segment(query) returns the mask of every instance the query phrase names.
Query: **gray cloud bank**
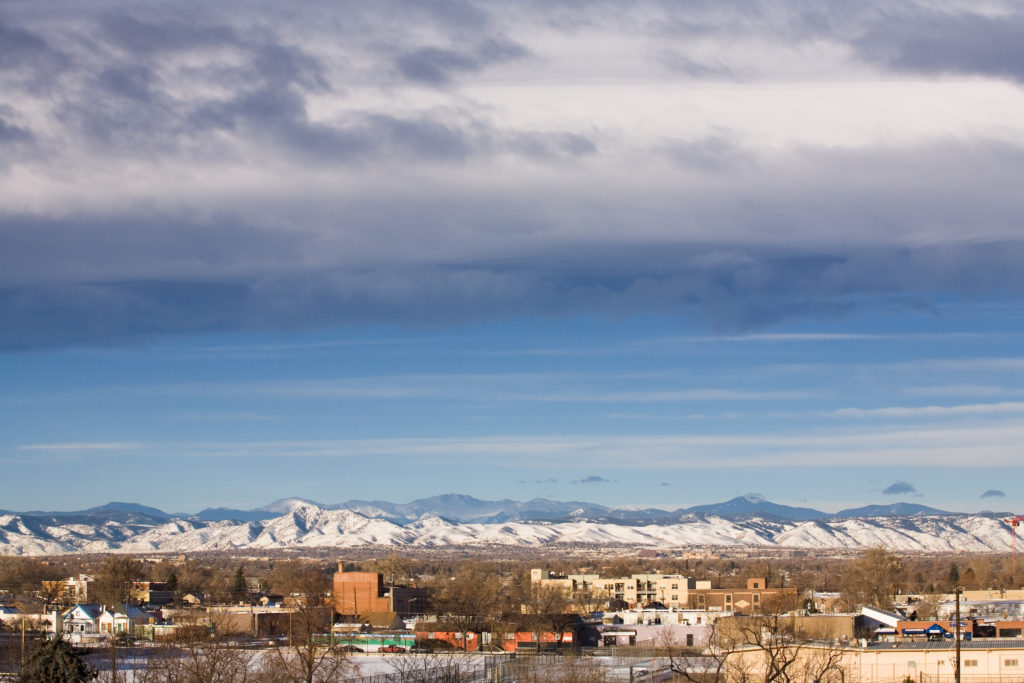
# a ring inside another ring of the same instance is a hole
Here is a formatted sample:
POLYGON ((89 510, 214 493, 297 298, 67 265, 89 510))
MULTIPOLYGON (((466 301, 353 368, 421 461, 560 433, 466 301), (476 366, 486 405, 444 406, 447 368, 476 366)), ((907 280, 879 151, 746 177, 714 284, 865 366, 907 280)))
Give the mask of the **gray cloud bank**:
POLYGON ((436 324, 512 314, 667 313, 697 317, 719 331, 741 331, 795 319, 837 317, 867 306, 931 311, 938 294, 1019 296, 1024 289, 1022 237, 1023 140, 999 130, 851 143, 824 121, 820 141, 768 145, 753 132, 661 124, 639 132, 612 116, 545 113, 555 90, 491 98, 489 89, 603 82, 613 95, 601 101, 614 114, 617 88, 654 79, 667 86, 722 82, 740 88, 812 76, 841 82, 852 73, 880 78, 971 76, 1013 85, 1021 80, 1020 13, 1011 6, 993 15, 911 2, 885 12, 874 5, 829 4, 640 3, 627 9, 601 3, 395 3, 305 5, 302 10, 269 5, 7 3, 0 21, 0 348, 117 343, 184 332, 379 323, 436 324), (574 63, 555 49, 560 41, 600 54, 614 28, 639 56, 627 74, 605 74, 603 64, 574 63), (840 54, 831 65, 793 64, 793 44, 840 54), (768 54, 756 60, 727 47, 737 40, 761 46, 768 54))

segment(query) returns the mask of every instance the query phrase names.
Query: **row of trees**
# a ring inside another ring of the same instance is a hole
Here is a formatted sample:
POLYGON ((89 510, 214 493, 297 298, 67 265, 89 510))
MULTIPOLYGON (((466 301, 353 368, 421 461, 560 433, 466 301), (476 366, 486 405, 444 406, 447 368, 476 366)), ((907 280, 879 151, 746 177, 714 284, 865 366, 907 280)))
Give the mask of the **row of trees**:
MULTIPOLYGON (((887 605, 897 593, 950 591, 956 584, 968 589, 1016 586, 1007 558, 992 555, 960 556, 898 556, 883 549, 872 549, 852 558, 780 558, 774 561, 725 559, 707 560, 640 560, 623 557, 610 565, 589 559, 549 563, 554 570, 566 573, 599 573, 606 576, 656 571, 710 579, 718 587, 740 586, 749 576, 767 576, 769 585, 842 592, 844 607, 852 609, 864 604, 887 605)), ((26 558, 0 557, 0 589, 30 602, 34 597, 44 604, 53 604, 55 596, 42 591, 43 581, 57 581, 77 572, 88 572, 96 579, 90 586, 90 602, 115 605, 124 602, 130 583, 145 580, 164 581, 177 595, 200 591, 212 602, 237 602, 246 598, 249 576, 256 576, 263 590, 287 595, 306 592, 311 577, 328 588, 336 565, 324 561, 288 560, 257 561, 234 560, 167 562, 147 563, 125 555, 110 555, 100 561, 43 561, 26 558)), ((520 604, 537 614, 563 611, 569 595, 535 595, 528 579, 528 568, 545 561, 497 561, 451 558, 428 561, 395 554, 361 564, 360 569, 381 572, 389 584, 415 581, 432 589, 433 610, 449 616, 453 622, 467 622, 469 632, 482 627, 473 622, 493 622, 496 614, 518 610, 520 604)), ((584 612, 600 608, 605 596, 578 594, 573 597, 576 612, 584 612)))

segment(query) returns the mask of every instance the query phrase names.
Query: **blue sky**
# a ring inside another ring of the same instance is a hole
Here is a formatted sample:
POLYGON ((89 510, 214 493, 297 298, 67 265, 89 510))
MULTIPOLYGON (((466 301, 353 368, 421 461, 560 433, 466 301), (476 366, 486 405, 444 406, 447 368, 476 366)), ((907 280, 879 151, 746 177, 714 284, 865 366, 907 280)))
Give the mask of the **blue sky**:
POLYGON ((447 492, 524 499, 539 496, 623 505, 686 506, 756 492, 776 501, 827 509, 906 500, 954 510, 1019 510, 1024 419, 1024 248, 1021 221, 1024 211, 1024 14, 1015 2, 802 3, 694 2, 385 2, 377 3, 240 3, 8 2, 0 17, 0 509, 70 509, 127 499, 181 512, 217 505, 251 507, 290 495, 331 503, 353 498, 403 501, 447 492))

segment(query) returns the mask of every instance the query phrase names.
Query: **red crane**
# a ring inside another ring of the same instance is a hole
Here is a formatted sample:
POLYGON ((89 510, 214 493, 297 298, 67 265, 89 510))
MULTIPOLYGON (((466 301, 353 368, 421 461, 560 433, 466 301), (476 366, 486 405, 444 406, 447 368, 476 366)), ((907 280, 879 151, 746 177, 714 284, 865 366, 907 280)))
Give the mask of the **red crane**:
POLYGON ((1024 522, 1024 515, 1020 515, 1002 520, 1011 526, 1011 544, 1012 566, 1012 571, 1015 577, 1016 575, 1016 528, 1020 522, 1024 522))

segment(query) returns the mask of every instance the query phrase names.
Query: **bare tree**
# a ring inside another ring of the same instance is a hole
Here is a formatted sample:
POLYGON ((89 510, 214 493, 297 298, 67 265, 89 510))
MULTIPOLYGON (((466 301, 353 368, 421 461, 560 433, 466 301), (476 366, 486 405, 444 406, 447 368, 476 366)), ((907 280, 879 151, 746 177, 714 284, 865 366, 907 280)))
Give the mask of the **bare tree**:
POLYGON ((355 666, 340 645, 335 645, 329 631, 333 628, 333 609, 327 604, 326 595, 330 584, 329 577, 322 566, 308 564, 294 575, 293 587, 298 595, 298 608, 291 614, 288 647, 277 646, 267 657, 263 669, 261 680, 277 682, 326 683, 336 681, 343 674, 350 674, 355 666))
POLYGON ((410 657, 399 657, 391 660, 392 676, 399 683, 460 683, 474 679, 475 668, 473 664, 473 659, 461 653, 445 653, 424 656, 410 657))
POLYGON ((874 605, 884 609, 890 606, 895 593, 906 578, 902 560, 882 547, 868 549, 858 559, 848 563, 841 579, 843 586, 842 595, 850 608, 866 605, 874 605))
POLYGON ((561 643, 564 631, 574 618, 565 614, 569 601, 568 592, 560 586, 530 583, 525 589, 522 599, 522 613, 528 625, 534 633, 537 643, 541 642, 544 632, 553 632, 556 642, 561 643))
POLYGON ((720 621, 715 645, 720 655, 725 657, 723 672, 726 680, 765 683, 808 683, 842 678, 842 650, 835 640, 812 640, 800 629, 797 620, 783 612, 786 606, 774 601, 766 601, 762 613, 720 621))
POLYGON ((605 608, 611 597, 611 592, 588 585, 578 590, 574 591, 570 597, 571 602, 576 612, 582 615, 588 615, 605 608))
POLYGON ((534 665, 517 672, 517 680, 523 683, 604 683, 611 680, 609 673, 600 662, 591 657, 563 657, 554 663, 544 662, 540 660, 526 660, 534 665))
POLYGON ((133 582, 144 580, 147 575, 147 568, 143 563, 128 555, 110 555, 104 561, 95 575, 95 580, 90 588, 92 601, 108 605, 115 605, 129 602, 133 582))
MULTIPOLYGON (((502 608, 503 586, 501 579, 493 570, 479 562, 471 560, 462 564, 453 576, 446 580, 442 580, 435 588, 432 598, 433 608, 442 619, 462 634, 475 633, 481 643, 482 633, 490 631, 502 608)), ((463 639, 463 650, 468 649, 468 638, 463 639)))
POLYGON ((708 625, 709 633, 708 647, 685 647, 675 634, 665 629, 657 638, 656 645, 667 659, 672 672, 684 680, 693 683, 709 683, 721 680, 731 649, 732 643, 717 639, 716 626, 708 625))
POLYGON ((224 636, 216 635, 225 629, 216 629, 216 616, 213 625, 195 622, 178 629, 175 640, 159 648, 148 659, 144 668, 135 672, 134 680, 138 683, 252 683, 254 670, 254 655, 252 651, 239 648, 224 636))

